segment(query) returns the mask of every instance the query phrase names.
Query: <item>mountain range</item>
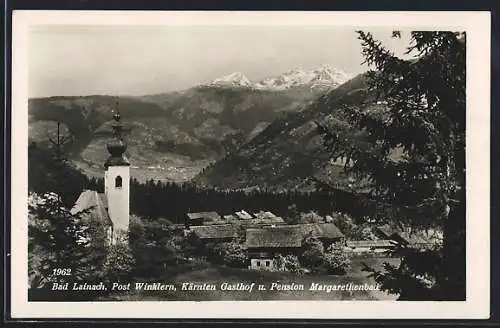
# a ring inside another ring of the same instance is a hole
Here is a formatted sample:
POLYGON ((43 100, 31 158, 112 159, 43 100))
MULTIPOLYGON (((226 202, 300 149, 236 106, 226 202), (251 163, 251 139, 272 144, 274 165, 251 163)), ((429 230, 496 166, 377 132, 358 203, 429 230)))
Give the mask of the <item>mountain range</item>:
POLYGON ((252 83, 242 72, 234 72, 230 74, 213 80, 205 84, 207 86, 212 86, 257 89, 256 90, 279 91, 298 89, 308 89, 312 91, 323 92, 334 88, 350 79, 348 74, 340 70, 334 68, 330 65, 324 64, 317 68, 310 70, 305 70, 299 67, 291 69, 276 77, 269 77, 255 83, 252 83))
POLYGON ((332 162, 330 150, 325 146, 318 125, 328 126, 341 138, 346 138, 354 142, 363 142, 364 134, 349 124, 345 106, 354 106, 372 110, 383 109, 384 104, 376 101, 374 95, 369 92, 364 75, 359 75, 309 103, 300 110, 289 112, 274 121, 257 136, 234 152, 204 169, 192 180, 200 185, 213 186, 223 189, 239 189, 250 190, 255 188, 278 191, 283 189, 292 190, 311 191, 315 189, 318 181, 333 185, 337 188, 358 191, 365 189, 367 185, 365 181, 358 181, 353 177, 345 174, 342 160, 332 162))
POLYGON ((309 144, 319 141, 313 138, 311 122, 319 105, 327 97, 337 97, 354 92, 358 85, 351 83, 347 74, 328 65, 323 66, 308 71, 298 68, 292 69, 279 76, 252 83, 244 74, 237 72, 185 90, 145 96, 89 96, 34 98, 29 100, 29 131, 30 140, 49 147, 48 136, 54 134, 56 121, 60 121, 73 139, 68 148, 68 153, 72 161, 89 175, 102 175, 102 164, 108 156, 105 145, 111 134, 110 126, 112 113, 118 98, 118 108, 122 114, 128 141, 127 154, 133 164, 131 174, 141 180, 156 179, 171 181, 184 181, 192 179, 196 182, 224 187, 245 188, 260 185, 259 176, 270 183, 279 182, 268 178, 266 158, 273 162, 282 160, 282 172, 276 174, 285 176, 298 169, 303 175, 310 171, 300 169, 301 165, 324 161, 309 144), (293 125, 295 133, 302 133, 301 141, 285 142, 276 134, 290 134, 293 125), (238 172, 244 172, 249 178, 240 177, 238 172), (285 170, 286 165, 296 168, 285 170), (236 165, 240 161, 247 161, 242 165, 236 165))

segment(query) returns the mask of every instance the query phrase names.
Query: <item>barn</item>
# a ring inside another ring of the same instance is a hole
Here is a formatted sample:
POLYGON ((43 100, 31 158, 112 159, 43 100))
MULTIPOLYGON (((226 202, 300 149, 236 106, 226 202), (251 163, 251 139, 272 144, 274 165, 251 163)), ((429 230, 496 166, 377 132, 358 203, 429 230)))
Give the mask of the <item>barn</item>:
POLYGON ((303 239, 308 235, 318 237, 327 248, 331 243, 344 240, 344 236, 334 224, 328 223, 322 224, 307 224, 293 225, 273 226, 258 228, 248 228, 246 231, 246 240, 245 245, 250 262, 250 268, 258 270, 271 270, 276 269, 275 257, 280 254, 285 255, 291 254, 296 255, 300 254, 303 239))

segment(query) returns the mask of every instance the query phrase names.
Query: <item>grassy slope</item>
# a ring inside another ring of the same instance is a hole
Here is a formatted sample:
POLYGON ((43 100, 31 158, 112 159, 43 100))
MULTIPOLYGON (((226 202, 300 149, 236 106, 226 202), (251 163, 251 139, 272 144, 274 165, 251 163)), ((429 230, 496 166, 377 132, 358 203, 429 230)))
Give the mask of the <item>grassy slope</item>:
POLYGON ((367 273, 361 271, 362 266, 361 262, 365 261, 369 265, 380 268, 384 260, 393 263, 397 263, 398 259, 376 258, 353 260, 351 272, 345 276, 323 275, 310 275, 298 276, 290 273, 280 272, 264 272, 242 269, 234 269, 225 267, 211 266, 179 273, 169 278, 147 281, 152 282, 172 283, 178 286, 185 282, 215 284, 219 287, 222 282, 234 283, 243 282, 269 285, 274 282, 304 284, 305 291, 255 291, 251 293, 244 291, 181 291, 179 287, 177 291, 133 291, 127 294, 122 293, 111 295, 102 300, 125 301, 164 301, 168 300, 185 301, 210 301, 233 300, 248 301, 271 300, 395 300, 397 296, 387 294, 381 291, 333 291, 329 293, 322 291, 308 291, 309 286, 313 283, 328 284, 364 284, 374 284, 373 280, 367 277, 367 273))

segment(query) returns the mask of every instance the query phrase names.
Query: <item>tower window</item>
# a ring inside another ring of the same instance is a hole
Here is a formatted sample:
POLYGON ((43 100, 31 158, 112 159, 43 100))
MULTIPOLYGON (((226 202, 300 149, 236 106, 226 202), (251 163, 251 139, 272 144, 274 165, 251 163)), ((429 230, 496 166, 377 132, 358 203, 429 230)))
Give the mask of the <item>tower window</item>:
POLYGON ((117 176, 115 179, 115 187, 120 188, 122 187, 122 180, 121 176, 117 176))

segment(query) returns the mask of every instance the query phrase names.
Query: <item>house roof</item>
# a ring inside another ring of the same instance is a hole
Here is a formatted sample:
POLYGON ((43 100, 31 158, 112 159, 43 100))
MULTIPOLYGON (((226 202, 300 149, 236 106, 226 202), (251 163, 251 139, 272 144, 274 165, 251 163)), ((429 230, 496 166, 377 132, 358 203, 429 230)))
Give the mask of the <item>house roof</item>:
POLYGON ((250 228, 246 230, 246 248, 275 247, 284 247, 288 248, 293 247, 301 247, 303 237, 300 229, 294 226, 281 226, 277 227, 255 228, 250 228))
POLYGON ((277 216, 271 212, 269 211, 261 211, 254 213, 254 217, 257 218, 261 219, 268 218, 276 218, 277 216))
POLYGON ((202 219, 206 219, 214 221, 219 220, 221 219, 220 215, 216 212, 213 211, 209 212, 199 212, 187 213, 188 218, 191 220, 202 219))
POLYGON ((283 219, 280 217, 267 217, 265 218, 257 218, 249 221, 250 224, 257 224, 255 225, 262 224, 283 224, 285 223, 283 219))
POLYGON ((442 242, 442 237, 437 234, 431 234, 429 235, 422 232, 418 232, 420 233, 407 234, 403 234, 402 236, 410 245, 417 246, 422 246, 426 245, 431 246, 437 244, 441 244, 442 242))
POLYGON ((343 235, 335 225, 330 223, 325 224, 312 224, 286 225, 273 227, 255 228, 250 228, 246 230, 246 248, 280 247, 301 247, 303 238, 310 233, 311 234, 316 237, 333 239, 343 237, 343 235))
POLYGON ((346 242, 346 246, 355 248, 358 247, 390 247, 394 245, 390 240, 363 240, 361 241, 348 241, 346 242))
POLYGON ((234 214, 240 219, 246 220, 247 219, 252 219, 252 215, 251 215, 247 212, 243 210, 239 211, 234 214))
POLYGON ((376 227, 376 229, 377 229, 381 232, 387 237, 389 237, 397 235, 400 237, 402 237, 406 234, 408 234, 400 227, 396 226, 392 226, 388 224, 386 224, 376 227))
POLYGON ((376 229, 383 233, 384 236, 388 237, 394 233, 395 232, 393 228, 386 224, 387 225, 377 226, 376 229))
POLYGON ((230 224, 222 224, 220 225, 211 225, 195 226, 191 226, 190 229, 192 231, 201 239, 215 239, 234 238, 238 236, 238 227, 234 225, 230 224))
POLYGON ((331 223, 313 223, 311 224, 305 224, 299 225, 303 231, 304 234, 311 232, 314 236, 331 239, 340 238, 344 236, 343 234, 335 224, 331 223))
POLYGON ((84 190, 80 195, 76 201, 71 211, 72 215, 88 209, 89 212, 83 215, 98 220, 106 224, 112 225, 112 222, 110 218, 107 210, 108 206, 106 198, 104 194, 93 190, 84 190))
POLYGON ((223 220, 206 220, 201 224, 206 225, 224 225, 228 223, 227 221, 223 220))
POLYGON ((442 236, 439 231, 435 231, 429 234, 418 230, 410 232, 406 232, 402 229, 398 227, 392 227, 387 224, 376 228, 384 234, 387 239, 389 239, 407 243, 411 245, 423 245, 427 244, 432 245, 436 243, 440 243, 442 240, 442 236))

